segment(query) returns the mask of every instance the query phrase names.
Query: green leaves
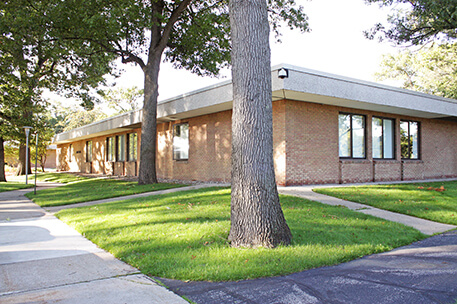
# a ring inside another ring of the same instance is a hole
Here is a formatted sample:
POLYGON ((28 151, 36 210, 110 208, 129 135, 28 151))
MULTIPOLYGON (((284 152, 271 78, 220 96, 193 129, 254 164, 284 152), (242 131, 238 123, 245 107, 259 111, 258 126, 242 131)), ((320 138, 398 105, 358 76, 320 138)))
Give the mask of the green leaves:
POLYGON ((448 41, 457 38, 456 30, 457 26, 457 0, 420 0, 416 1, 402 0, 367 0, 368 3, 377 3, 383 6, 395 5, 394 7, 395 13, 390 16, 388 20, 391 26, 387 28, 380 24, 376 25, 369 33, 366 33, 367 37, 372 38, 380 34, 379 39, 386 38, 399 44, 410 43, 417 45, 422 44, 437 39, 443 39, 448 41))
POLYGON ((408 50, 402 51, 395 55, 385 55, 382 62, 380 72, 376 73, 379 80, 392 79, 402 81, 404 88, 410 89, 449 98, 457 98, 457 44, 434 44, 422 48, 415 52, 408 50))
POLYGON ((82 19, 86 15, 76 15, 80 18, 74 18, 72 9, 84 2, 77 0, 58 1, 54 0, 28 1, 23 0, 5 1, 0 3, 0 28, 1 32, 0 39, 0 115, 7 123, 1 124, 1 132, 17 139, 23 137, 22 125, 30 125, 43 134, 46 123, 39 114, 44 112, 47 106, 41 95, 43 88, 63 94, 69 97, 79 97, 87 108, 93 107, 93 96, 88 93, 93 88, 104 82, 103 76, 113 70, 110 62, 114 59, 114 55, 101 52, 100 44, 80 40, 79 38, 92 28, 83 26, 82 19))

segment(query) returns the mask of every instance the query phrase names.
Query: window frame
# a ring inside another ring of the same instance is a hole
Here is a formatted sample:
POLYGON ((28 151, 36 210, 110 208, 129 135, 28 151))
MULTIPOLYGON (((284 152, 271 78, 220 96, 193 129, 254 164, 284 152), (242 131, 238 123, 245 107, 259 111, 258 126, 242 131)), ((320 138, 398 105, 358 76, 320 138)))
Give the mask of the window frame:
POLYGON ((404 157, 402 151, 401 154, 401 159, 404 160, 420 160, 421 158, 421 141, 420 137, 421 133, 420 128, 421 130, 421 125, 419 121, 409 120, 400 120, 400 144, 401 146, 401 141, 402 133, 401 135, 402 126, 401 128, 402 123, 408 123, 408 129, 407 133, 408 141, 408 156, 410 157, 404 157), (417 157, 413 158, 411 157, 412 153, 411 148, 411 140, 410 142, 411 134, 411 123, 413 123, 417 124, 417 157))
POLYGON ((367 159, 367 119, 366 115, 360 114, 341 112, 338 115, 338 154, 340 159, 344 160, 348 160, 352 159, 357 160, 363 160, 367 159), (350 156, 341 156, 340 143, 340 133, 339 135, 340 129, 340 116, 343 115, 349 115, 350 117, 350 127, 349 125, 350 133, 350 156), (354 139, 353 118, 354 116, 358 116, 363 118, 363 157, 354 157, 354 139))
POLYGON ((106 161, 111 162, 115 162, 116 160, 116 140, 115 136, 110 136, 112 137, 107 137, 106 142, 106 161))
POLYGON ((74 150, 73 144, 70 144, 69 147, 68 154, 69 162, 72 162, 73 154, 73 148, 74 150))
POLYGON ((125 134, 121 134, 116 136, 115 150, 116 150, 115 156, 116 162, 124 162, 126 159, 126 138, 125 134))
POLYGON ((93 145, 92 140, 88 140, 87 142, 86 140, 86 162, 92 162, 93 160, 93 145))
POLYGON ((137 161, 138 155, 138 136, 137 132, 127 133, 127 161, 132 162, 137 161), (134 149, 133 157, 131 157, 132 155, 132 149, 131 145, 133 141, 134 149), (130 138, 133 137, 133 140, 130 138))
POLYGON ((189 128, 190 130, 188 121, 184 123, 182 123, 174 124, 172 127, 172 131, 173 135, 172 142, 172 148, 173 160, 178 161, 188 161, 189 157, 189 128), (176 128, 178 127, 185 126, 183 125, 187 125, 187 156, 186 158, 182 157, 175 157, 178 155, 176 155, 178 151, 176 151, 176 148, 178 148, 176 145, 175 139, 176 135, 176 128))
POLYGON ((372 158, 376 160, 392 160, 396 159, 396 119, 392 118, 376 116, 372 116, 372 127, 371 131, 372 135, 372 158), (373 138, 374 134, 373 129, 373 120, 376 119, 381 119, 382 127, 381 144, 382 142, 381 152, 381 156, 380 158, 376 157, 375 158, 373 154, 374 152, 374 142, 373 138), (385 157, 384 152, 384 137, 385 133, 384 126, 384 120, 388 120, 392 122, 392 132, 391 137, 392 135, 392 157, 385 157))

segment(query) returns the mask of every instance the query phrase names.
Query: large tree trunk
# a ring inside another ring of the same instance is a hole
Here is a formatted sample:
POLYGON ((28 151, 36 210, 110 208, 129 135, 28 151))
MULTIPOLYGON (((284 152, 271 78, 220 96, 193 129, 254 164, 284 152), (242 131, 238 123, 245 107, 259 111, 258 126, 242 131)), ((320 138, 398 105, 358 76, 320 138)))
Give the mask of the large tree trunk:
MULTIPOLYGON (((19 151, 19 158, 18 167, 16 173, 16 175, 25 175, 26 173, 25 169, 26 165, 26 145, 24 144, 20 144, 19 151)), ((28 174, 31 174, 31 170, 30 153, 28 153, 29 155, 28 170, 28 174)))
POLYGON ((5 162, 4 145, 4 141, 3 137, 0 137, 0 182, 6 182, 5 167, 5 162))
POLYGON ((233 90, 232 139, 232 162, 231 227, 229 238, 233 247, 274 247, 281 244, 288 245, 291 241, 291 232, 287 225, 280 205, 275 178, 273 158, 272 103, 269 37, 269 27, 266 0, 230 0, 230 13, 232 36, 232 68, 233 90))
POLYGON ((158 78, 160 66, 161 53, 150 57, 150 59, 144 70, 145 79, 144 80, 144 96, 143 117, 141 135, 140 158, 140 162, 138 182, 140 184, 150 184, 158 182, 156 172, 156 153, 157 131, 157 112, 158 90, 158 78))

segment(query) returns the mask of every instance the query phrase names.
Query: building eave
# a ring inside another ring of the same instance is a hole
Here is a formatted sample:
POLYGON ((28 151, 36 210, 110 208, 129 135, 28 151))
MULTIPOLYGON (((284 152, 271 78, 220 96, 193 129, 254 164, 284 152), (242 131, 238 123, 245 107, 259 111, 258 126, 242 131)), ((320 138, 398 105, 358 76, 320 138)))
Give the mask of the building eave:
MULTIPOLYGON (((357 109, 422 118, 455 120, 457 116, 457 102, 454 100, 393 87, 312 70, 285 64, 272 67, 272 101, 286 99, 335 106, 357 109), (288 70, 288 78, 278 78, 278 71, 283 68, 288 70)), ((159 102, 157 112, 158 122, 170 122, 232 109, 232 82, 228 80, 218 84, 191 92, 159 102)), ((56 135, 54 143, 59 144, 113 134, 141 127, 142 111, 138 110, 116 116, 56 135)))

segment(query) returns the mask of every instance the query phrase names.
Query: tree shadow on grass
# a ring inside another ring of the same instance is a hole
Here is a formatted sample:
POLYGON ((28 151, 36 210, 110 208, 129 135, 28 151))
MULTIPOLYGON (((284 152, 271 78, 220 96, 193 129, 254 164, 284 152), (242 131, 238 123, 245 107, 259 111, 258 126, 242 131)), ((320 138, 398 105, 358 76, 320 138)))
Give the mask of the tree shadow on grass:
POLYGON ((234 280, 292 273, 311 268, 343 262, 368 254, 379 252, 410 243, 425 237, 417 231, 408 227, 351 211, 346 208, 325 205, 293 197, 281 196, 281 201, 285 216, 293 235, 293 244, 287 247, 281 246, 275 249, 236 249, 230 247, 227 238, 230 227, 230 190, 217 188, 170 194, 95 206, 62 211, 59 216, 76 224, 79 230, 101 247, 110 251, 117 257, 138 268, 145 273, 155 276, 187 280, 234 280))

